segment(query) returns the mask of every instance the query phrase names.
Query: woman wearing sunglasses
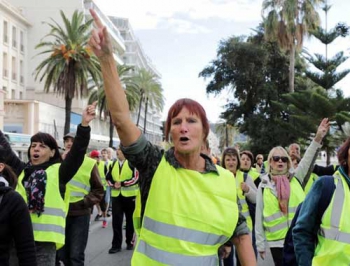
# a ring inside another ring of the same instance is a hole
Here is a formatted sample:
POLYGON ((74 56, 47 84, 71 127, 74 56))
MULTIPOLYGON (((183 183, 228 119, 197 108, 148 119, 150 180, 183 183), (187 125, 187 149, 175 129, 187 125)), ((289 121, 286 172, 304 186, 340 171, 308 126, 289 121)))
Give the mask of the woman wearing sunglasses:
POLYGON ((293 174, 293 167, 291 159, 285 149, 280 146, 272 148, 268 156, 269 167, 267 169, 267 173, 261 176, 261 182, 258 188, 256 203, 256 222, 255 227, 257 248, 261 258, 265 258, 267 248, 270 248, 274 262, 276 266, 282 265, 284 239, 291 222, 294 216, 296 208, 305 199, 305 194, 301 185, 317 151, 321 146, 321 141, 328 131, 329 127, 329 122, 326 118, 321 121, 315 137, 306 151, 304 156, 300 162, 298 167, 293 174))

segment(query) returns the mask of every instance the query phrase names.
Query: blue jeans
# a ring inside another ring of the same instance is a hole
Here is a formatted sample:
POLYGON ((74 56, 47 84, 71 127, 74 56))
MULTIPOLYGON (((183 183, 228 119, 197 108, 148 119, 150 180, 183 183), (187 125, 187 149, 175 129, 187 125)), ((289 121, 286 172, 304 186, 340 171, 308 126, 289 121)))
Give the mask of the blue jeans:
POLYGON ((110 203, 111 195, 111 188, 112 187, 108 186, 107 185, 105 193, 105 197, 104 199, 107 205, 108 204, 110 203))
POLYGON ((84 266, 85 255, 85 251, 88 239, 90 215, 88 213, 87 215, 75 216, 67 216, 66 220, 65 239, 65 246, 58 251, 58 255, 59 259, 63 262, 65 266, 84 266))

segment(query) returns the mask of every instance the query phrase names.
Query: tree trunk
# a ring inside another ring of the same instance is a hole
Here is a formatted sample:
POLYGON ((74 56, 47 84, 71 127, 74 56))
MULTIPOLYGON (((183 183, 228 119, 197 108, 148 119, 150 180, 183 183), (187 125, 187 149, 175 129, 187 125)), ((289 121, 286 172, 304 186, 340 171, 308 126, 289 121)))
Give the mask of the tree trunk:
POLYGON ((228 141, 229 143, 228 138, 228 127, 226 122, 225 127, 225 136, 226 144, 225 142, 226 148, 227 148, 229 144, 228 141))
POLYGON ((110 112, 109 113, 109 136, 110 138, 109 143, 109 147, 113 147, 113 140, 114 126, 110 112))
POLYGON ((137 121, 136 125, 138 128, 139 123, 141 110, 143 98, 143 90, 141 90, 141 94, 140 98, 139 107, 137 121))
POLYGON ((295 44, 293 43, 291 47, 290 54, 289 74, 289 92, 292 93, 294 92, 294 88, 295 66, 295 44))
POLYGON ((71 98, 68 96, 66 96, 65 99, 65 120, 64 131, 64 135, 68 134, 70 131, 71 112, 72 102, 72 98, 71 98))
POLYGON ((143 133, 146 133, 146 129, 147 117, 148 101, 148 96, 146 99, 145 111, 144 118, 144 124, 143 133))

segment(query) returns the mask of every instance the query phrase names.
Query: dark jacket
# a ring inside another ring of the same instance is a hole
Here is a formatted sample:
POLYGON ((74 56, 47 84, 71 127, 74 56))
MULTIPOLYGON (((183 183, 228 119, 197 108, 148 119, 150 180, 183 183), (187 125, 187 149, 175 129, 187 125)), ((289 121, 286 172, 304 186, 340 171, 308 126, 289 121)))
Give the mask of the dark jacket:
POLYGON ((8 266, 9 264, 10 249, 14 243, 16 248, 19 264, 19 266, 37 266, 33 231, 31 221, 27 206, 23 199, 19 194, 8 187, 0 187, 0 198, 2 195, 2 199, 0 203, 0 266, 8 266))

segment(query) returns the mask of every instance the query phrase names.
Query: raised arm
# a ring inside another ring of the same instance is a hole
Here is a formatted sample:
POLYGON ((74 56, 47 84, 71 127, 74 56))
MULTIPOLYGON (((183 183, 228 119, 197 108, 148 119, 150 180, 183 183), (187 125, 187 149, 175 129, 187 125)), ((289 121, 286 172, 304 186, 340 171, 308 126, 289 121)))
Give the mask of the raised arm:
POLYGON ((82 116, 82 120, 81 124, 77 127, 77 133, 72 146, 70 150, 67 154, 65 158, 62 162, 60 167, 59 174, 60 184, 65 184, 69 182, 73 177, 80 167, 84 160, 85 154, 86 154, 90 139, 90 133, 91 129, 89 123, 96 117, 95 110, 97 102, 94 103, 86 107, 83 112, 82 116))
POLYGON ((5 160, 6 164, 7 164, 12 167, 18 177, 26 165, 26 163, 22 161, 21 161, 12 149, 10 144, 5 136, 1 130, 0 131, 0 146, 2 146, 3 151, 1 151, 6 153, 6 158, 5 160))
POLYGON ((136 142, 136 140, 140 137, 141 133, 140 131, 132 121, 130 115, 128 103, 118 75, 116 64, 113 55, 111 40, 106 28, 103 24, 94 10, 90 9, 90 12, 94 20, 96 28, 92 32, 89 43, 93 51, 100 61, 104 85, 105 93, 111 116, 119 137, 123 146, 128 146, 136 142))
POLYGON ((329 129, 330 125, 328 118, 324 118, 319 125, 315 136, 313 140, 309 146, 306 151, 295 172, 295 177, 297 177, 302 184, 303 182, 305 177, 307 173, 311 166, 314 157, 319 148, 321 148, 321 143, 323 139, 327 133, 329 129))

